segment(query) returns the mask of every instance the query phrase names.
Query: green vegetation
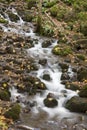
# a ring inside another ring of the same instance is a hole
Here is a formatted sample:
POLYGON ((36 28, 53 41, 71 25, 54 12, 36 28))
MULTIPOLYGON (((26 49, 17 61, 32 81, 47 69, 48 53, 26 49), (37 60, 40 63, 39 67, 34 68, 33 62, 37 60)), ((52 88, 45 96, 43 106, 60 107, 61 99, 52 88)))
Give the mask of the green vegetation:
POLYGON ((72 53, 72 51, 70 47, 70 46, 63 47, 63 48, 58 46, 58 45, 54 47, 52 51, 55 55, 65 56, 72 53))
POLYGON ((84 61, 85 60, 85 56, 81 54, 79 54, 78 53, 77 58, 79 58, 79 59, 84 61))
POLYGON ((8 24, 7 23, 9 22, 3 18, 0 18, 0 23, 8 24))
POLYGON ((9 101, 10 99, 10 93, 6 90, 0 90, 0 99, 5 101, 9 101))
POLYGON ((6 118, 10 118, 14 120, 18 120, 19 118, 20 112, 21 108, 20 110, 20 105, 18 104, 14 104, 10 109, 6 111, 4 115, 5 115, 6 118))
POLYGON ((27 0, 28 4, 28 9, 30 9, 35 6, 36 6, 36 4, 37 0, 27 0))

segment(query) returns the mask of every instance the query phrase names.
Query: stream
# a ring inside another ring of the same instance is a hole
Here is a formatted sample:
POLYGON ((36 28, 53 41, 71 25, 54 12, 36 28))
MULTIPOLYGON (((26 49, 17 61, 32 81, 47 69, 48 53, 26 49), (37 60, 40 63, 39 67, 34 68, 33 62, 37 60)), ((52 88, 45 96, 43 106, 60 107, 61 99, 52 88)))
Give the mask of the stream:
MULTIPOLYGON (((52 51, 52 48, 57 44, 57 40, 55 39, 43 37, 38 35, 34 33, 34 28, 32 24, 24 21, 22 19, 17 13, 15 9, 9 7, 8 10, 12 11, 12 13, 16 14, 19 18, 20 19, 16 22, 12 22, 6 13, 5 12, 4 16, 1 15, 1 17, 4 17, 9 22, 6 26, 2 24, 0 24, 0 25, 4 31, 4 32, 11 33, 11 32, 14 33, 19 34, 24 37, 31 37, 32 39, 36 39, 37 43, 38 44, 34 43, 34 47, 27 49, 27 55, 28 55, 34 59, 35 59, 35 63, 39 68, 39 70, 33 71, 29 73, 29 75, 37 77, 46 85, 47 89, 48 90, 44 90, 42 93, 38 93, 34 96, 30 96, 26 94, 24 94, 18 93, 16 89, 14 88, 10 89, 11 95, 11 101, 14 102, 16 101, 16 97, 19 96, 24 100, 25 100, 37 103, 36 104, 29 113, 21 113, 21 121, 17 122, 14 129, 17 130, 87 130, 87 118, 85 115, 74 113, 71 112, 64 107, 65 102, 72 97, 76 95, 78 96, 77 92, 70 90, 66 89, 64 85, 62 84, 61 83, 61 75, 62 73, 60 68, 58 64, 58 57, 53 55, 51 51, 52 51), (57 101, 58 103, 58 105, 57 106, 53 108, 49 108, 45 106, 43 102, 49 93, 52 93, 57 101), (51 45, 46 48, 43 48, 42 45, 43 42, 50 39, 51 39, 51 45), (42 66, 40 63, 39 65, 39 60, 41 60, 46 58, 47 62, 45 66, 42 66), (50 78, 50 82, 42 78, 44 74, 49 74, 50 78)), ((72 69, 70 66, 68 72, 71 77, 73 74, 72 69)), ((25 104, 21 103, 21 107, 25 107, 25 104)), ((12 128, 9 128, 9 130, 12 130, 12 128)))

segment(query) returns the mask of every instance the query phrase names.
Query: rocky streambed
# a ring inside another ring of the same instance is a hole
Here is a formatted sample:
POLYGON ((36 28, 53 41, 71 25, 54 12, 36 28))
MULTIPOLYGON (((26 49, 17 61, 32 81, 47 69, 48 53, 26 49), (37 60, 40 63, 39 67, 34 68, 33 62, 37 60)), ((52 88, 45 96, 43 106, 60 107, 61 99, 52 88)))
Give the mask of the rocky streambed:
POLYGON ((76 49, 72 55, 72 50, 67 46, 62 45, 58 45, 58 39, 43 37, 36 34, 34 32, 35 27, 31 23, 24 19, 23 14, 19 11, 17 5, 13 3, 12 5, 8 6, 1 5, 1 18, 3 22, 0 25, 0 73, 0 113, 1 123, 0 127, 6 129, 13 130, 11 129, 20 130, 67 130, 87 130, 87 119, 86 115, 87 109, 87 69, 86 62, 80 54, 84 50, 84 54, 86 54, 86 46, 87 40, 80 40, 78 44, 71 48, 76 49), (13 125, 12 119, 17 120, 13 125), (75 53, 79 53, 78 56, 75 57, 75 53), (9 129, 8 124, 12 124, 9 129), (62 55, 62 57, 58 55, 62 55), (20 119, 19 117, 20 114, 20 119))

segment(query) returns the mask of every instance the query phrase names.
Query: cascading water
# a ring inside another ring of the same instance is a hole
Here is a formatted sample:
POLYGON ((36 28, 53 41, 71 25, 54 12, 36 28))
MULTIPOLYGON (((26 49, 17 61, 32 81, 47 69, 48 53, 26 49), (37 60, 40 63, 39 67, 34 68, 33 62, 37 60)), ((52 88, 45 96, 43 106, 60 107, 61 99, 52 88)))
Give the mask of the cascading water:
MULTIPOLYGON (((37 39, 38 43, 34 45, 35 46, 27 50, 28 55, 35 59, 36 64, 39 66, 39 70, 35 71, 29 73, 29 75, 32 75, 38 77, 43 82, 44 82, 47 88, 47 90, 44 90, 44 92, 42 94, 38 93, 30 100, 38 102, 36 106, 32 108, 32 112, 34 116, 39 115, 37 114, 42 112, 42 111, 46 112, 46 113, 48 116, 46 120, 48 120, 49 123, 54 123, 55 126, 55 124, 56 123, 52 122, 49 121, 55 117, 63 119, 66 118, 73 117, 74 114, 74 116, 77 115, 70 112, 66 109, 64 107, 64 103, 69 99, 77 94, 75 91, 67 90, 64 85, 61 84, 61 80, 60 79, 62 74, 60 69, 59 68, 58 64, 58 60, 56 56, 52 55, 51 51, 54 45, 55 46, 57 44, 57 40, 53 39, 52 42, 52 43, 49 47, 45 48, 42 47, 42 45, 43 41, 49 39, 47 38, 46 38, 38 36, 34 33, 33 32, 33 28, 32 24, 26 22, 22 20, 23 19, 19 16, 14 8, 8 8, 8 10, 12 11, 12 13, 17 15, 19 17, 19 21, 17 22, 12 22, 6 12, 5 13, 5 18, 8 22, 8 24, 7 26, 0 24, 0 25, 4 31, 4 32, 20 34, 21 35, 24 37, 28 37, 28 36, 32 38, 37 39), (54 108, 48 108, 44 105, 43 101, 47 96, 50 93, 52 93, 55 97, 58 102, 58 106, 57 106, 54 108), (45 72, 49 73, 51 80, 49 81, 44 80, 42 77, 45 72), (39 64, 38 63, 40 59, 44 59, 44 57, 47 61, 47 64, 44 66, 43 66, 39 64), (26 27, 27 27, 27 30, 23 29, 26 27)), ((25 100, 26 100, 26 95, 20 94, 15 89, 15 88, 14 88, 10 89, 10 91, 12 96, 11 99, 13 102, 16 101, 16 97, 19 96, 25 100)), ((39 123, 38 125, 33 125, 31 121, 31 124, 28 116, 27 118, 27 121, 24 121, 24 118, 23 121, 28 123, 24 123, 31 126, 29 128, 33 130, 33 128, 30 128, 35 126, 39 127, 39 123)), ((73 74, 70 69, 68 70, 71 76, 72 73, 73 74)), ((56 130, 56 128, 53 128, 52 130, 56 130)), ((27 129, 29 127, 24 127, 27 129)), ((39 120, 41 119, 42 121, 41 117, 39 120)), ((50 127, 50 130, 52 129, 50 127)), ((46 119, 46 114, 45 117, 46 119)), ((44 121, 45 123, 45 120, 44 121)), ((40 121, 39 122, 40 124, 40 121)))
POLYGON ((47 48, 42 48, 42 44, 43 40, 42 42, 39 38, 39 40, 38 44, 37 44, 32 48, 28 50, 29 55, 30 55, 34 58, 35 58, 38 63, 39 59, 43 59, 43 56, 46 60, 47 58, 47 63, 46 67, 39 66, 39 69, 35 74, 37 73, 37 77, 41 79, 46 85, 47 89, 41 97, 40 94, 38 94, 34 97, 33 101, 34 99, 37 103, 37 109, 40 108, 41 108, 47 112, 51 116, 60 115, 66 117, 70 115, 69 111, 64 108, 64 102, 70 98, 76 95, 77 95, 77 93, 73 91, 69 90, 66 90, 64 86, 65 85, 62 85, 60 80, 61 76, 61 72, 58 68, 58 63, 56 63, 57 61, 56 57, 52 56, 52 55, 51 51, 53 46, 57 44, 57 41, 53 42, 51 46, 47 48), (53 93, 55 96, 58 102, 58 106, 55 108, 49 108, 45 107, 43 101, 49 93, 53 93), (47 81, 42 79, 42 77, 44 73, 44 72, 48 72, 51 77, 51 81, 47 81))

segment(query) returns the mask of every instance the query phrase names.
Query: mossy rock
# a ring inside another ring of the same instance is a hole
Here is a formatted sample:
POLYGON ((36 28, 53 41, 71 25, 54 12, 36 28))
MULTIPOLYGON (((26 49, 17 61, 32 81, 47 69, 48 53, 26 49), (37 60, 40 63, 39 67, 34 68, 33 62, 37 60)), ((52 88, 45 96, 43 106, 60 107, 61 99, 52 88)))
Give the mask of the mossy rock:
POLYGON ((77 78, 80 82, 81 81, 87 80, 87 69, 83 68, 82 71, 80 68, 79 71, 77 73, 77 78))
POLYGON ((48 47, 52 45, 50 44, 52 44, 50 40, 47 40, 43 42, 42 45, 43 48, 47 48, 48 47))
POLYGON ((0 23, 7 24, 9 22, 3 18, 0 18, 0 23))
POLYGON ((66 102, 65 107, 71 111, 74 112, 78 112, 83 113, 87 112, 87 98, 83 98, 76 96, 73 97, 69 100, 66 102))
POLYGON ((75 91, 80 89, 79 85, 78 85, 74 83, 68 83, 64 86, 68 89, 70 89, 75 91))
POLYGON ((74 46, 76 50, 77 48, 77 52, 78 51, 82 49, 87 49, 87 39, 78 39, 80 40, 76 40, 74 46))
POLYGON ((40 59, 39 61, 39 65, 40 64, 43 66, 47 64, 47 59, 40 59))
POLYGON ((62 73, 61 78, 61 80, 69 80, 70 78, 70 77, 68 73, 62 73))
POLYGON ((10 94, 8 90, 0 90, 0 99, 6 101, 10 101, 10 94))
POLYGON ((31 22, 33 18, 33 16, 34 15, 30 14, 30 12, 25 12, 25 13, 22 18, 23 20, 27 22, 31 22))
POLYGON ((53 51, 52 49, 53 54, 62 56, 66 56, 72 53, 71 47, 68 46, 64 47, 59 47, 57 44, 53 49, 53 51))
POLYGON ((82 97, 86 97, 87 99, 87 85, 85 85, 85 87, 84 85, 82 89, 79 93, 79 96, 82 97))
POLYGON ((85 59, 85 55, 79 54, 78 53, 77 58, 84 61, 85 59))
POLYGON ((42 90, 46 90, 47 89, 45 84, 44 83, 40 81, 41 82, 35 82, 34 84, 34 88, 42 90))
POLYGON ((61 66, 62 72, 67 72, 69 67, 69 65, 65 63, 59 63, 60 68, 61 66))
POLYGON ((36 4, 37 0, 27 0, 28 4, 27 3, 28 9, 32 9, 31 8, 36 6, 36 4))
POLYGON ((44 74, 42 78, 45 80, 50 81, 51 79, 50 75, 48 74, 44 74))
POLYGON ((44 103, 46 107, 51 108, 53 108, 57 106, 58 105, 58 101, 55 99, 53 94, 51 93, 50 92, 44 100, 44 103))
POLYGON ((16 22, 20 19, 19 18, 16 14, 11 13, 13 12, 8 12, 9 17, 12 22, 16 22))
POLYGON ((4 116, 7 118, 13 119, 14 120, 18 120, 20 116, 20 114, 21 108, 19 104, 14 104, 10 109, 5 112, 4 116))

